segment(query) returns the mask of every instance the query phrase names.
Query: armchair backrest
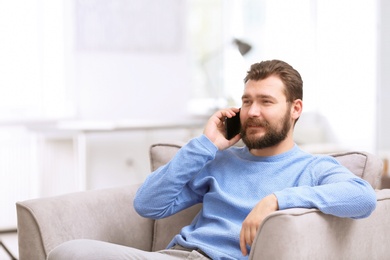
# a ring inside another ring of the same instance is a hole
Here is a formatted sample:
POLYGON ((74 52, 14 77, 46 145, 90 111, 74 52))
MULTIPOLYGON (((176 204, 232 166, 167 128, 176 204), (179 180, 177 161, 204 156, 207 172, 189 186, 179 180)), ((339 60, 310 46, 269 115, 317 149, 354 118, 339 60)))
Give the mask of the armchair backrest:
POLYGON ((374 155, 366 152, 349 151, 351 152, 345 152, 341 153, 329 154, 332 156, 353 173, 359 177, 369 182, 374 189, 379 189, 383 170, 383 163, 381 159, 374 155))
MULTIPOLYGON (((356 175, 370 183, 374 189, 379 188, 383 169, 381 160, 376 156, 366 152, 361 152, 352 151, 343 153, 329 154, 356 175)), ((202 204, 198 204, 177 214, 164 219, 156 220, 154 226, 154 233, 152 251, 163 249, 170 242, 174 235, 178 234, 183 226, 188 225, 200 210, 202 204)), ((180 142, 176 142, 174 143, 163 143, 155 144, 150 147, 150 154, 151 170, 153 171, 169 162, 176 153, 185 143, 180 142)))

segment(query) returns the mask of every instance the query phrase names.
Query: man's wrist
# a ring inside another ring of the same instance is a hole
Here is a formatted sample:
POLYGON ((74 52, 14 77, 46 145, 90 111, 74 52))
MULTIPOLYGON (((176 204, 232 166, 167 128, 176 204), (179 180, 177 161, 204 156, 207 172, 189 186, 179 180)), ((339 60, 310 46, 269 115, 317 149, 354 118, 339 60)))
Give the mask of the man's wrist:
POLYGON ((268 195, 268 197, 271 209, 274 209, 272 210, 277 211, 279 209, 278 200, 275 194, 272 194, 268 195))

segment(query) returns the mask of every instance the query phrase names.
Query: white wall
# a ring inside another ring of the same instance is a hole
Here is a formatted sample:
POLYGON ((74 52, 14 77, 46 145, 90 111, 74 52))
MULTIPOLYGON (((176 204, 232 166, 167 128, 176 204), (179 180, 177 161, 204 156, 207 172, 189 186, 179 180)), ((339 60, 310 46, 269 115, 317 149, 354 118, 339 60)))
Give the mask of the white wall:
POLYGON ((186 6, 184 1, 172 0, 161 2, 153 0, 146 1, 117 1, 115 5, 108 1, 86 1, 66 2, 67 33, 66 37, 70 44, 67 45, 67 76, 69 86, 73 88, 72 93, 75 99, 76 114, 79 119, 104 119, 108 120, 129 119, 174 119, 183 118, 187 115, 186 107, 190 92, 188 79, 189 75, 187 60, 186 37, 186 6))
POLYGON ((186 114, 186 104, 189 98, 188 79, 188 73, 184 53, 179 53, 160 55, 139 55, 124 53, 97 53, 91 54, 75 53, 75 82, 78 117, 82 119, 104 119, 108 120, 127 119, 172 119, 183 118, 186 114))
POLYGON ((318 1, 318 29, 317 42, 318 46, 317 83, 314 87, 317 91, 317 103, 319 111, 327 117, 339 140, 347 147, 351 149, 375 152, 376 116, 377 108, 376 104, 377 92, 377 40, 378 36, 377 21, 377 7, 374 1, 370 0, 346 1, 333 1, 318 1))

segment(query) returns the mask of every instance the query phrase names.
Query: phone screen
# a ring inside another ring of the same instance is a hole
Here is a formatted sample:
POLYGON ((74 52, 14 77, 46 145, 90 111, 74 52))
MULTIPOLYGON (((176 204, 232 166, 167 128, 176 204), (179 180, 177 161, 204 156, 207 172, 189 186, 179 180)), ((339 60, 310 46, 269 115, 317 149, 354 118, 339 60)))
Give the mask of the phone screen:
POLYGON ((226 118, 225 121, 226 133, 226 137, 229 141, 231 139, 235 136, 240 133, 241 127, 240 116, 240 112, 238 112, 234 117, 230 118, 226 118))

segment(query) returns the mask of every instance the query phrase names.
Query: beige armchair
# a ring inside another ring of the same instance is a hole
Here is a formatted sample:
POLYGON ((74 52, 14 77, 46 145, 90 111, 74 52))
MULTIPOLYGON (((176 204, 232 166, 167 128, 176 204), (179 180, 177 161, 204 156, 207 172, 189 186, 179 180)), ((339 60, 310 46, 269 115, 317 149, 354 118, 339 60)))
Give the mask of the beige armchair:
MULTIPOLYGON (((51 250, 65 241, 82 238, 95 239, 150 251, 155 251, 164 248, 175 234, 186 224, 190 222, 202 205, 197 205, 168 218, 155 221, 141 217, 132 209, 133 198, 138 186, 125 186, 109 189, 81 192, 54 197, 30 200, 17 203, 19 251, 20 260, 37 260, 44 259, 51 250)), ((258 233, 250 254, 249 259, 389 259, 390 255, 389 239, 390 233, 390 190, 377 190, 377 207, 370 217, 365 219, 355 220, 326 215, 315 209, 305 209, 299 208, 277 211, 266 218, 258 233)), ((332 155, 338 160, 357 175, 370 182, 374 188, 379 188, 382 169, 381 161, 371 154, 358 152, 351 152, 332 155)), ((167 162, 181 146, 177 144, 159 144, 151 147, 150 153, 152 170, 167 162)))

